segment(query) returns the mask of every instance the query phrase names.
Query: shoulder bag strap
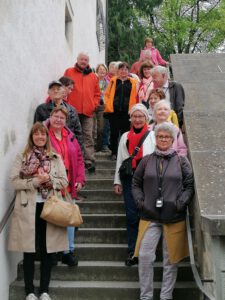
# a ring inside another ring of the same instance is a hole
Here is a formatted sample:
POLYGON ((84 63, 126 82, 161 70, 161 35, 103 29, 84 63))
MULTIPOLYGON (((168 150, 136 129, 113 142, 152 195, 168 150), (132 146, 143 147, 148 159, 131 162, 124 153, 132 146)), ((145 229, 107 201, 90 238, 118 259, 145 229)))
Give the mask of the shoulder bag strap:
POLYGON ((144 141, 150 132, 148 129, 145 134, 144 134, 140 140, 140 141, 137 146, 136 146, 134 151, 130 157, 133 158, 135 157, 140 149, 140 148, 142 145, 144 141))

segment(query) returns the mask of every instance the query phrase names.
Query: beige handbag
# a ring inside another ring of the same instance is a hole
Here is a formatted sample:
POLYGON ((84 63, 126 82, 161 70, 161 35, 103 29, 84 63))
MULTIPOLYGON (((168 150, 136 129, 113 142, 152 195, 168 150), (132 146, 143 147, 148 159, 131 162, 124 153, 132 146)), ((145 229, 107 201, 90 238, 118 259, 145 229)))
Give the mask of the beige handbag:
POLYGON ((74 204, 68 192, 66 192, 66 197, 69 201, 69 202, 59 199, 54 192, 54 194, 53 195, 48 197, 48 198, 44 204, 42 212, 40 217, 48 222, 58 226, 64 227, 73 226, 71 227, 76 227, 80 226, 83 222, 82 215, 81 217, 79 206, 76 204, 74 204))

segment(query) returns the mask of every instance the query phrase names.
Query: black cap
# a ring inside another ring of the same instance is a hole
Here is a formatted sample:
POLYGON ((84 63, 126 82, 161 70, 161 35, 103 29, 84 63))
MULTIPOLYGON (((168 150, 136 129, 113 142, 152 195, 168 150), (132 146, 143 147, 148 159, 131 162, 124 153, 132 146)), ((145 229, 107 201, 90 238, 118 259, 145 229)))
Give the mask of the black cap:
POLYGON ((55 80, 51 82, 50 81, 48 88, 51 89, 54 85, 61 86, 62 88, 63 84, 59 81, 55 80))

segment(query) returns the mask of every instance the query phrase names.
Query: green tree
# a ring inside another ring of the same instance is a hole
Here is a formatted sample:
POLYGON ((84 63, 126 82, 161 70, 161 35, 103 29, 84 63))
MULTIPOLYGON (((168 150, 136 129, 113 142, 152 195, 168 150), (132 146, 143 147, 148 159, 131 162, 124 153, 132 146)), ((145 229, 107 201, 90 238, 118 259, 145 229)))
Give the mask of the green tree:
POLYGON ((132 63, 138 59, 140 51, 143 47, 143 42, 145 38, 149 31, 149 24, 146 24, 146 20, 144 17, 145 15, 149 15, 153 12, 153 7, 161 3, 162 0, 136 0, 131 1, 117 0, 109 0, 108 21, 108 62, 117 60, 126 61, 132 63))
POLYGON ((149 27, 149 33, 156 37, 157 46, 162 50, 162 55, 168 58, 170 53, 184 53, 205 52, 209 52, 213 51, 223 44, 224 44, 225 28, 225 0, 213 0, 209 1, 191 0, 164 0, 162 4, 159 8, 155 9, 153 15, 147 17, 147 18, 151 24, 149 27))

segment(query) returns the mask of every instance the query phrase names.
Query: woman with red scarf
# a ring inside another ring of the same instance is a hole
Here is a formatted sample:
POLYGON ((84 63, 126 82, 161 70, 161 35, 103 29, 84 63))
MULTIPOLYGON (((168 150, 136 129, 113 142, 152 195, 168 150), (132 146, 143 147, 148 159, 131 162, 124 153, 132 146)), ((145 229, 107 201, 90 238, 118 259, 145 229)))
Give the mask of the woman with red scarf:
POLYGON ((154 140, 154 135, 151 131, 147 136, 149 117, 147 109, 144 105, 139 103, 133 106, 129 113, 130 115, 131 127, 130 131, 126 132, 121 137, 118 150, 116 169, 114 181, 114 191, 117 195, 123 193, 124 200, 125 204, 126 218, 127 227, 128 249, 128 257, 125 261, 126 266, 131 266, 138 263, 137 258, 133 258, 134 251, 138 232, 139 214, 131 193, 132 175, 126 178, 121 180, 119 174, 119 169, 123 161, 133 154, 134 150, 138 145, 142 137, 146 136, 138 152, 132 161, 132 169, 135 170, 137 166, 143 157, 144 156, 153 152, 155 147, 154 140))
MULTIPOLYGON (((45 123, 49 130, 49 135, 51 144, 56 153, 60 155, 64 163, 66 170, 69 184, 67 189, 73 200, 77 199, 77 193, 83 186, 85 182, 85 172, 84 163, 81 150, 79 145, 73 133, 66 126, 66 121, 68 113, 62 106, 60 106, 53 109, 52 113, 51 111, 50 119, 45 123)), ((78 260, 74 255, 75 244, 74 246, 75 231, 75 227, 67 227, 68 235, 69 249, 65 251, 62 257, 62 263, 66 264, 70 266, 74 266, 78 264, 78 260)))

